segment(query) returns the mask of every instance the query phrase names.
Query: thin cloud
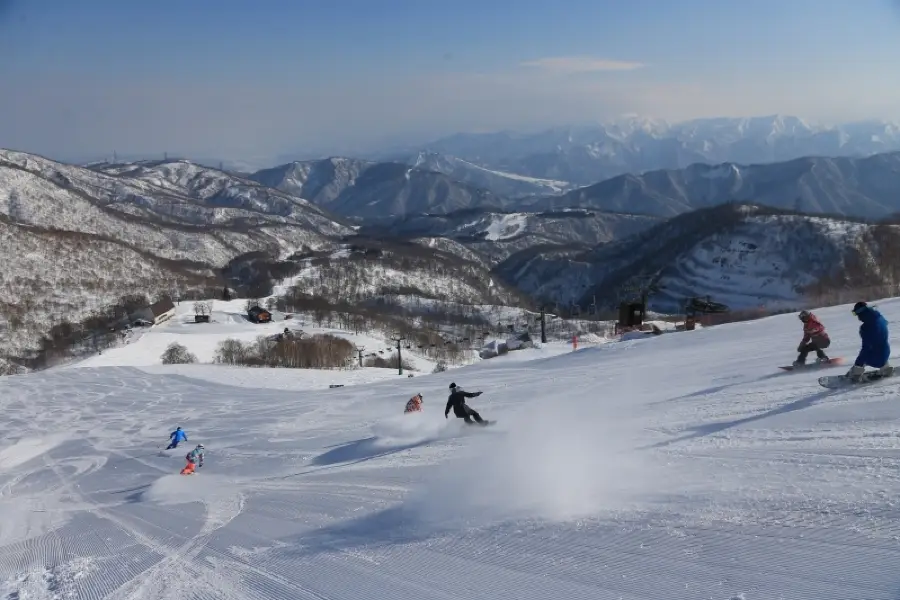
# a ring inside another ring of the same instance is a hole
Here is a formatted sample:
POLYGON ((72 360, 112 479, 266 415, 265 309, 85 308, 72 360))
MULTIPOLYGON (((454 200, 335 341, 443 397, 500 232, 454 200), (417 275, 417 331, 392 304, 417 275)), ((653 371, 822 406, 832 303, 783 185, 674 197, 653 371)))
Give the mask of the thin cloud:
POLYGON ((644 67, 644 63, 629 61, 624 61, 582 56, 573 56, 571 57, 549 57, 521 63, 521 66, 559 72, 575 73, 609 71, 630 71, 644 67))

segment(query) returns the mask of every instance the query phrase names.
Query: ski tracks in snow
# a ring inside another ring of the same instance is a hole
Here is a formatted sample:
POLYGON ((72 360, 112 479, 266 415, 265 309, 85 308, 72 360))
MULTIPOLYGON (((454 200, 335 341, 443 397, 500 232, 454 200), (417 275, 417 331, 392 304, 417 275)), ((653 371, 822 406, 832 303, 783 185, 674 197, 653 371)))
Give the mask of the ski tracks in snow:
MULTIPOLYGON (((324 526, 333 519, 338 504, 350 515, 381 494, 396 500, 398 488, 374 484, 371 493, 365 483, 341 486, 299 483, 291 455, 281 456, 261 452, 258 423, 269 424, 285 413, 269 406, 273 392, 211 387, 187 378, 151 376, 134 369, 111 368, 51 375, 52 385, 42 412, 35 406, 12 424, 20 441, 0 450, 3 474, 0 484, 0 507, 5 508, 0 527, 0 587, 2 600, 22 599, 159 600, 177 597, 232 599, 329 599, 296 575, 310 567, 279 558, 285 545, 273 540, 324 526), (204 438, 211 458, 193 478, 178 475, 185 445, 166 454, 146 444, 146 438, 168 435, 174 413, 193 439, 204 438), (196 404, 229 408, 208 419, 204 428, 190 426, 200 411, 185 410, 184 397, 196 404), (226 478, 219 474, 233 462, 239 473, 248 460, 260 473, 226 478), (253 433, 236 436, 235 421, 253 433), (37 429, 62 432, 33 438, 37 429), (272 467, 281 468, 286 476, 271 477, 272 467), (254 504, 253 495, 265 493, 266 499, 254 504)), ((14 396, 36 396, 42 384, 31 378, 14 396)), ((311 458, 321 454, 321 450, 302 453, 311 458)), ((292 400, 289 392, 274 393, 292 400)))
POLYGON ((777 318, 754 324, 661 336, 509 368, 487 364, 450 378, 487 391, 475 408, 500 419, 497 428, 466 430, 442 418, 443 400, 427 390, 447 387, 446 375, 316 392, 231 387, 175 375, 120 368, 80 369, 0 381, 9 420, 0 426, 0 600, 158 600, 174 598, 210 600, 452 600, 637 599, 758 598, 895 600, 900 586, 900 502, 900 443, 895 385, 875 386, 832 394, 817 387, 814 374, 771 377, 773 342, 794 349, 794 335, 777 318), (208 446, 207 464, 193 477, 179 477, 183 454, 197 440, 208 446), (184 426, 192 440, 174 452, 160 452, 159 445, 176 424, 184 426), (406 399, 419 390, 428 398, 422 415, 400 416, 406 399), (551 510, 577 508, 579 514, 558 519, 551 510), (739 355, 743 360, 734 366, 720 357, 739 355), (636 358, 653 369, 634 371, 636 358))

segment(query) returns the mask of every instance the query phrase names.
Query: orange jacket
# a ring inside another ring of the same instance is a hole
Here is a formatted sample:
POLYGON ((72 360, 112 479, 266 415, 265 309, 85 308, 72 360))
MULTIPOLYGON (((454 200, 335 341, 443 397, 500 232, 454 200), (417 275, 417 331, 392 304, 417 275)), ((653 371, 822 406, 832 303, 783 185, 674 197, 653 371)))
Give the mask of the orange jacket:
POLYGON ((422 411, 422 405, 423 399, 420 393, 416 395, 407 402, 404 413, 408 413, 413 412, 422 411))

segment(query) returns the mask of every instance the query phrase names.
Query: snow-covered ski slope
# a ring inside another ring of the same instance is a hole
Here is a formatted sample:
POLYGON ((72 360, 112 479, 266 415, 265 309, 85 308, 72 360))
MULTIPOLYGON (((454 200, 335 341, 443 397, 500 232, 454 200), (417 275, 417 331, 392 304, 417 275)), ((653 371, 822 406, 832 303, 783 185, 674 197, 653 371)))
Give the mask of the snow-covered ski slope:
MULTIPOLYGON (((392 343, 374 334, 369 335, 325 327, 317 327, 306 315, 299 315, 285 321, 284 314, 274 310, 272 322, 256 324, 246 318, 246 300, 234 300, 230 301, 208 300, 212 307, 210 323, 194 323, 193 302, 186 301, 176 305, 176 315, 169 320, 149 328, 135 327, 131 337, 122 344, 82 360, 71 363, 69 368, 84 368, 110 366, 131 366, 142 367, 162 364, 161 357, 170 343, 180 344, 197 357, 198 363, 213 363, 218 345, 227 339, 234 339, 251 343, 261 336, 267 337, 279 334, 286 328, 295 334, 302 333, 307 336, 317 334, 329 334, 349 340, 357 347, 364 348, 364 356, 381 351, 386 359, 396 355, 392 343)), ((435 363, 408 351, 403 356, 420 371, 431 372, 435 363)), ((369 378, 381 375, 389 377, 396 372, 384 369, 366 369, 369 378)), ((341 374, 335 376, 335 383, 345 383, 341 379, 341 374)), ((321 375, 313 379, 322 380, 321 375)))
MULTIPOLYGON (((198 364, 179 366, 164 366, 162 373, 182 372, 195 377, 206 377, 219 382, 226 380, 233 385, 253 385, 259 378, 259 371, 243 369, 224 369, 213 365, 218 346, 228 338, 250 344, 260 337, 276 336, 286 328, 295 335, 327 334, 348 340, 357 348, 363 348, 364 361, 374 355, 396 362, 396 349, 388 334, 381 332, 358 333, 338 328, 318 327, 308 315, 294 314, 289 320, 279 311, 272 311, 273 321, 256 325, 246 318, 246 299, 229 301, 207 300, 212 307, 210 323, 194 323, 194 302, 186 301, 176 305, 176 313, 171 319, 153 327, 135 327, 121 343, 102 352, 72 361, 61 368, 132 367, 148 368, 162 365, 162 355, 171 343, 179 344, 196 357, 198 364)), ((349 370, 266 370, 266 386, 291 389, 321 389, 333 385, 350 385, 397 378, 397 369, 365 367, 349 370)), ((529 360, 554 356, 571 350, 571 342, 551 341, 541 347, 515 351, 503 361, 529 360)), ((404 363, 412 365, 416 376, 433 372, 437 362, 428 358, 416 348, 402 348, 404 363)), ((607 339, 594 335, 583 335, 578 342, 582 345, 605 343, 607 339)), ((462 361, 476 362, 480 360, 474 350, 462 361)), ((516 309, 503 309, 514 315, 522 314, 516 309)))
MULTIPOLYGON (((801 329, 794 314, 620 342, 529 361, 513 354, 449 372, 320 390, 290 389, 266 370, 203 366, 117 367, 62 369, 0 379, 0 598, 6 598, 419 600, 506 599, 894 599, 900 598, 900 379, 839 391, 821 389, 815 378, 847 367, 787 374, 776 368, 793 360, 801 329), (486 392, 470 404, 499 423, 489 428, 469 428, 442 415, 449 382, 486 392), (197 441, 206 444, 206 463, 193 478, 178 476, 185 452, 197 441), (186 428, 191 441, 173 452, 159 450, 176 424, 186 428), (402 415, 405 400, 421 390, 425 400, 423 414, 402 415)), ((817 311, 834 339, 831 356, 855 357, 858 324, 847 305, 817 311)), ((896 346, 900 300, 879 303, 893 327, 896 346)))

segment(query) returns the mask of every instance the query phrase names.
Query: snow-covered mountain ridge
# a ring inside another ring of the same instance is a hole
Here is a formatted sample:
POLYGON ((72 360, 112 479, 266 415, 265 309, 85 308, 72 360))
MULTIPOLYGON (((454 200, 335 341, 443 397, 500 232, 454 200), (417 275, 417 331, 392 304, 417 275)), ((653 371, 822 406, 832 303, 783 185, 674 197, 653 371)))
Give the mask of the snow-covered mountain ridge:
POLYGON ((394 241, 379 237, 360 236, 352 239, 337 252, 318 252, 302 259, 298 271, 290 277, 292 290, 299 296, 337 305, 352 305, 358 303, 381 304, 389 297, 405 296, 413 300, 433 300, 471 305, 475 304, 513 306, 525 304, 527 299, 512 287, 498 280, 480 263, 439 248, 406 241, 394 241))
POLYGON ((282 191, 302 197, 332 212, 364 222, 375 220, 392 220, 418 214, 434 212, 445 213, 468 208, 476 208, 502 210, 512 202, 510 198, 466 182, 458 180, 447 174, 396 162, 373 162, 347 158, 332 157, 324 160, 295 162, 256 172, 250 176, 254 180, 282 191))
POLYGON ((614 306, 623 290, 649 285, 653 288, 650 305, 661 311, 678 311, 688 297, 709 295, 735 309, 800 305, 809 300, 810 294, 825 292, 818 284, 826 282, 838 289, 851 280, 858 288, 888 286, 900 272, 900 255, 895 252, 900 239, 900 225, 872 225, 857 221, 786 213, 765 207, 726 205, 692 212, 664 222, 627 238, 601 245, 587 252, 550 248, 516 254, 496 267, 496 271, 527 293, 554 301, 588 306, 596 299, 601 305, 614 306))
POLYGON ((781 209, 819 214, 879 219, 900 212, 900 197, 896 192, 900 187, 900 151, 859 158, 839 157, 805 157, 786 162, 750 165, 729 163, 713 165, 697 164, 679 170, 663 170, 623 175, 555 197, 546 197, 534 203, 532 208, 580 207, 610 211, 628 211, 659 216, 672 216, 693 210, 733 202, 759 203, 781 209))
POLYGON ((445 174, 456 180, 489 190, 499 195, 515 198, 551 194, 560 194, 573 188, 574 184, 564 181, 537 178, 488 168, 456 157, 430 152, 422 152, 406 161, 415 167, 445 174))
POLYGON ((244 254, 261 252, 273 256, 332 247, 342 238, 355 230, 310 203, 250 181, 185 162, 99 165, 86 169, 19 152, 0 150, 0 226, 6 259, 0 265, 0 302, 7 325, 0 332, 0 356, 22 357, 36 351, 53 324, 78 322, 113 305, 121 296, 141 292, 152 300, 166 294, 175 296, 209 290, 222 284, 221 270, 244 254))
POLYGON ((498 212, 478 210, 467 210, 444 214, 426 214, 413 216, 385 225, 363 226, 360 231, 372 235, 384 235, 413 238, 419 240, 446 238, 463 246, 491 264, 495 264, 520 251, 540 246, 580 246, 584 249, 634 234, 661 222, 661 218, 645 215, 635 215, 580 209, 563 209, 555 211, 531 212, 498 212))
POLYGON ((624 174, 561 193, 548 193, 545 188, 522 196, 490 180, 474 180, 459 172, 449 175, 394 163, 372 163, 351 159, 338 159, 286 165, 250 176, 292 194, 298 194, 331 211, 366 225, 391 225, 423 215, 452 215, 460 211, 475 210, 511 213, 556 211, 568 208, 580 208, 613 213, 635 213, 669 218, 683 212, 736 201, 763 204, 787 210, 854 217, 882 218, 900 211, 900 200, 894 192, 900 185, 900 152, 888 152, 867 156, 807 156, 782 162, 750 163, 693 163, 685 167, 624 174), (453 180, 462 176, 468 183, 453 180))
POLYGON ((4 151, 0 155, 0 227, 6 255, 17 259, 4 261, 0 268, 2 323, 0 330, 0 357, 23 359, 43 356, 47 335, 56 330, 64 339, 94 336, 94 329, 81 331, 80 324, 101 313, 105 315, 126 295, 143 294, 153 301, 165 296, 187 298, 219 293, 224 285, 267 290, 277 273, 296 268, 290 257, 317 255, 317 274, 305 287, 319 291, 321 297, 349 300, 339 292, 347 281, 367 281, 375 288, 364 299, 374 301, 387 294, 481 304, 519 305, 526 300, 494 279, 480 259, 470 263, 424 245, 406 244, 409 255, 381 270, 372 268, 376 257, 385 262, 392 250, 375 249, 358 264, 359 252, 341 253, 346 244, 365 245, 354 229, 308 201, 243 178, 182 161, 98 164, 86 169, 23 153, 4 151))
POLYGON ((351 233, 352 229, 312 204, 251 182, 246 183, 229 175, 184 162, 169 164, 99 166, 89 169, 67 165, 24 153, 0 150, 0 211, 16 222, 41 227, 105 236, 154 251, 161 257, 176 260, 194 260, 219 267, 239 253, 279 246, 290 249, 327 244, 330 239, 351 233))
POLYGON ((572 127, 558 127, 531 134, 504 132, 473 134, 461 133, 401 152, 393 151, 375 155, 381 158, 399 159, 414 164, 422 153, 445 156, 447 160, 461 160, 487 169, 530 177, 568 182, 585 185, 627 173, 640 173, 652 170, 684 168, 696 163, 718 164, 725 162, 744 164, 783 162, 806 156, 859 157, 900 150, 900 126, 891 122, 871 121, 840 124, 815 124, 794 116, 772 115, 752 118, 706 118, 677 123, 639 117, 634 117, 602 124, 572 127))
MULTIPOLYGON (((150 161, 122 164, 93 165, 90 170, 115 177, 117 184, 130 185, 147 192, 149 198, 134 198, 135 192, 128 190, 120 191, 110 200, 132 204, 141 204, 153 213, 166 217, 171 216, 180 221, 190 220, 206 224, 228 223, 229 219, 256 218, 260 224, 271 222, 305 226, 328 235, 342 235, 350 231, 346 225, 335 222, 336 216, 325 212, 315 204, 304 199, 261 184, 255 181, 179 159, 179 161, 150 161)), ((105 182, 97 182, 95 189, 102 186, 105 182)))
MULTIPOLYGON (((38 343, 42 332, 59 322, 82 319, 101 306, 139 289, 151 295, 193 293, 222 283, 223 274, 240 271, 256 284, 268 285, 265 262, 295 256, 332 254, 359 233, 412 240, 417 251, 440 250, 432 259, 435 264, 457 257, 468 261, 465 278, 445 269, 448 279, 470 281, 448 296, 444 284, 432 289, 433 266, 423 270, 409 261, 379 271, 379 286, 387 291, 394 276, 419 299, 443 295, 457 302, 515 304, 513 296, 499 297, 488 286, 504 281, 543 299, 586 302, 601 287, 600 296, 617 295, 635 273, 669 278, 670 295, 718 293, 735 296, 731 304, 794 301, 799 293, 850 262, 854 252, 877 259, 885 245, 865 237, 828 238, 817 230, 809 233, 809 245, 832 249, 836 258, 830 265, 824 256, 800 252, 787 243, 777 248, 766 244, 765 234, 753 229, 746 235, 768 254, 757 262, 784 262, 775 272, 731 260, 717 262, 708 256, 687 257, 684 244, 701 244, 707 232, 685 224, 707 223, 707 215, 726 215, 731 208, 722 204, 664 222, 659 216, 629 214, 655 207, 672 207, 669 199, 659 196, 657 204, 642 204, 631 196, 617 199, 619 212, 589 208, 482 210, 476 199, 483 191, 465 197, 463 211, 448 203, 439 214, 424 209, 469 187, 441 188, 449 177, 395 163, 374 164, 337 158, 311 164, 286 166, 267 183, 180 161, 93 165, 88 170, 21 153, 5 151, 0 156, 0 214, 7 215, 8 240, 41 235, 68 239, 67 251, 76 253, 65 278, 54 268, 52 258, 35 254, 35 261, 7 261, 0 273, 12 291, 0 300, 13 307, 28 288, 39 289, 24 321, 21 314, 13 315, 22 326, 7 330, 5 347, 17 355, 38 343), (314 202, 295 195, 311 192, 331 208, 367 206, 362 228, 352 227, 314 202), (117 245, 130 262, 111 270, 117 278, 104 278, 96 252, 115 255, 117 245), (737 273, 750 283, 722 283, 737 273), (392 206, 404 208, 388 219, 392 206), (70 295, 66 287, 80 287, 70 295), (291 191, 272 189, 270 183, 291 191)), ((722 190, 753 178, 747 189, 758 195, 801 177, 800 187, 809 187, 813 175, 823 189, 841 177, 839 208, 850 210, 856 188, 872 192, 889 189, 896 164, 894 154, 862 159, 833 159, 834 169, 821 169, 816 159, 760 167, 754 176, 728 165, 697 167, 668 180, 673 190, 694 183, 699 197, 682 191, 683 201, 664 215, 694 210, 693 204, 727 202, 700 194, 705 189, 722 190), (795 173, 774 182, 764 167, 795 173)), ((788 230, 807 216, 774 214, 771 220, 753 227, 788 230)), ((868 281, 887 282, 887 274, 862 269, 868 281)), ((316 273, 314 283, 324 277, 336 283, 340 278, 316 273)), ((21 247, 40 248, 39 236, 21 247)), ((345 289, 335 283, 325 292, 345 289)))

